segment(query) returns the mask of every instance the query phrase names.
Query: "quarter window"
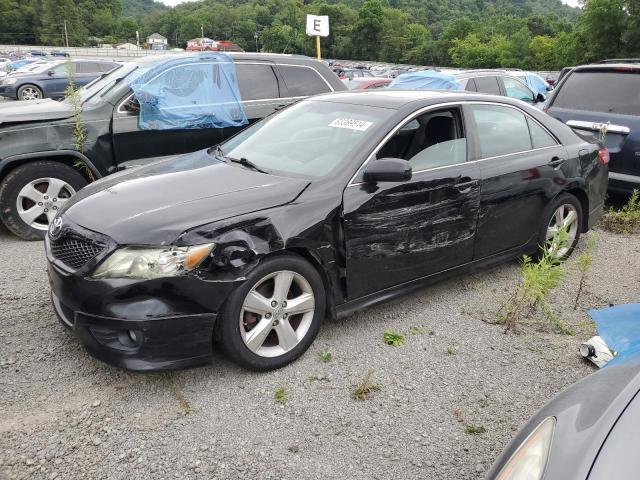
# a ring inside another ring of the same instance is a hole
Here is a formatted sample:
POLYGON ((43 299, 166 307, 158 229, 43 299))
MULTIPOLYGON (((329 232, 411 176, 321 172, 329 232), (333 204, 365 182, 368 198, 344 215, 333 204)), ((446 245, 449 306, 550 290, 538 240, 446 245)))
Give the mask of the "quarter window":
POLYGON ((283 77, 287 87, 289 96, 295 97, 302 96, 308 96, 331 91, 328 85, 323 79, 315 70, 311 68, 295 66, 279 65, 278 68, 283 77))
POLYGON ((532 146, 527 120, 524 114, 513 108, 499 106, 481 105, 475 105, 470 107, 476 125, 480 146, 480 158, 486 158, 531 150, 532 146))
POLYGON ((251 100, 258 100, 279 98, 279 90, 277 78, 273 69, 270 65, 262 64, 250 64, 236 63, 236 73, 242 101, 251 100))
POLYGON ((541 148, 558 145, 557 144, 554 138, 537 123, 531 119, 527 117, 527 121, 530 131, 533 148, 541 148))

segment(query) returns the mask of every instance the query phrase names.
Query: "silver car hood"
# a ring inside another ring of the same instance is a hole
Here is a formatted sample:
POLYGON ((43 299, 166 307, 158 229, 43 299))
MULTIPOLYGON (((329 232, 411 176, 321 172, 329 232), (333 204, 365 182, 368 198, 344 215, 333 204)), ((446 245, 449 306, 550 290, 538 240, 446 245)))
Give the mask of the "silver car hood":
POLYGON ((60 102, 49 99, 41 99, 43 100, 23 101, 13 101, 0 103, 0 124, 5 123, 12 123, 63 119, 73 116, 73 112, 71 106, 65 102, 60 102))

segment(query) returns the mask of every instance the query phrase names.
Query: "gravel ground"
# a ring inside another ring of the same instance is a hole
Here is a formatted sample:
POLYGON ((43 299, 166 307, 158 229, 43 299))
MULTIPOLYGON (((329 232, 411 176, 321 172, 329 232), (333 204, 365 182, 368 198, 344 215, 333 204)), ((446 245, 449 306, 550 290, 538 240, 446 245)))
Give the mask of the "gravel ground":
POLYGON ((218 356, 212 366, 166 374, 132 374, 93 360, 59 323, 50 307, 42 244, 21 242, 0 231, 0 479, 131 479, 190 478, 213 479, 346 479, 479 479, 512 436, 536 410, 563 388, 594 370, 576 354, 579 343, 594 333, 585 308, 640 299, 640 236, 619 236, 600 231, 580 308, 572 310, 578 281, 574 260, 568 262, 569 278, 553 295, 554 309, 579 332, 574 338, 529 325, 517 334, 503 334, 503 328, 481 320, 494 317, 500 302, 517 279, 516 262, 450 280, 392 302, 325 325, 311 350, 292 366, 266 374, 248 373, 218 356), (365 401, 353 401, 350 394, 369 368, 380 388, 365 401), (383 332, 389 328, 407 334, 404 345, 396 347, 383 344, 383 332), (284 386, 288 400, 284 405, 274 401, 274 392, 284 386), (317 353, 326 347, 334 360, 322 364, 317 353), (465 433, 467 426, 484 427, 484 434, 465 433), (424 334, 409 334, 410 327, 420 327, 424 334))

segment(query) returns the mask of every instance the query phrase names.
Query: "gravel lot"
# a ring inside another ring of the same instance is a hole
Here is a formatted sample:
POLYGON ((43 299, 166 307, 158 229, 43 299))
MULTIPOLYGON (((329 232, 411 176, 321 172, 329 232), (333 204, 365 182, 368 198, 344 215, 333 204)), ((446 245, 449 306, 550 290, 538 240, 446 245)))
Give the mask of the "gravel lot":
POLYGON ((600 231, 581 309, 572 310, 578 279, 573 272, 553 297, 555 310, 580 331, 574 338, 527 326, 518 334, 503 334, 503 328, 481 321, 494 315, 500 301, 517 278, 517 262, 447 281, 395 301, 325 325, 311 350, 292 366, 266 374, 248 373, 219 357, 212 366, 166 374, 132 374, 93 360, 58 322, 50 306, 42 243, 22 243, 0 230, 0 479, 51 479, 268 478, 279 479, 473 479, 481 477, 497 455, 527 418, 560 390, 594 370, 577 355, 577 345, 594 333, 585 308, 640 299, 640 236, 619 236, 600 231), (370 367, 381 388, 365 401, 355 401, 349 395, 370 367), (408 333, 403 346, 386 346, 382 340, 385 329, 408 333), (284 406, 273 399, 277 388, 284 387, 289 400, 284 406), (317 353, 325 347, 333 354, 333 362, 321 363, 317 353), (466 426, 485 427, 486 433, 465 433, 466 426), (409 334, 410 327, 421 327, 425 334, 409 334))

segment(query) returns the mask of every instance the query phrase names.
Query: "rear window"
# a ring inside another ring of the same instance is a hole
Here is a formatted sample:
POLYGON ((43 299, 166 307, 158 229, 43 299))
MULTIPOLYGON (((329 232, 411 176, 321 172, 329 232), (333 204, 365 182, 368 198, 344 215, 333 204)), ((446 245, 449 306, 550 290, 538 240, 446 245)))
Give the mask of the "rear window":
POLYGON ((555 93, 552 106, 570 109, 589 111, 636 115, 640 115, 640 72, 602 71, 578 71, 570 74, 559 90, 555 93))

